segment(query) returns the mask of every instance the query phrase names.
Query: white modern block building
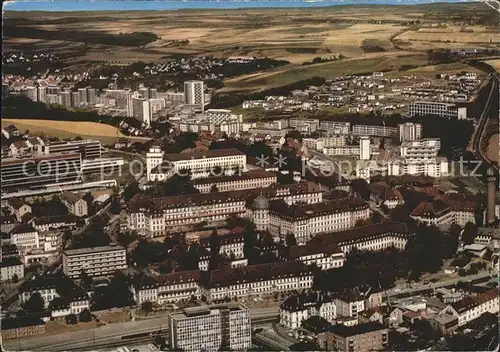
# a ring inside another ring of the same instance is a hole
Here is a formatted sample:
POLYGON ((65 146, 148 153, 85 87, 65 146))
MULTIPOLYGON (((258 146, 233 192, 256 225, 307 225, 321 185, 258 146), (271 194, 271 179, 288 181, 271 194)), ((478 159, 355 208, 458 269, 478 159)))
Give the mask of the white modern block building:
POLYGON ((410 117, 417 116, 434 115, 446 118, 452 119, 463 119, 467 118, 467 107, 458 107, 454 104, 438 102, 422 101, 418 101, 410 103, 408 113, 410 117))
POLYGON ((124 247, 116 245, 114 246, 104 246, 98 247, 67 250, 63 251, 63 258, 62 262, 63 266, 63 271, 68 277, 75 278, 80 276, 83 269, 89 276, 99 277, 100 276, 108 276, 113 274, 118 270, 127 269, 126 255, 126 251, 124 247))
POLYGON ((225 149, 202 152, 197 152, 170 154, 166 154, 158 147, 152 147, 146 156, 147 170, 147 176, 149 181, 164 181, 170 177, 177 173, 181 175, 189 170, 191 174, 192 179, 207 177, 213 174, 219 167, 225 175, 230 175, 240 171, 246 171, 246 155, 237 149, 225 149))
POLYGON ((422 124, 410 122, 406 122, 406 123, 398 125, 399 129, 399 140, 402 142, 418 140, 422 138, 422 134, 423 128, 422 124))
POLYGON ((197 81, 191 80, 193 81, 188 81, 184 82, 184 89, 185 103, 196 107, 196 109, 203 112, 204 108, 204 81, 197 81))
POLYGON ((173 313, 169 315, 169 335, 170 347, 174 350, 182 350, 188 352, 194 352, 201 351, 214 352, 222 350, 239 351, 245 351, 251 348, 252 344, 251 335, 251 321, 249 309, 243 305, 231 304, 222 304, 209 306, 188 308, 179 313, 173 313))
POLYGON ((449 304, 441 313, 446 313, 458 317, 458 325, 462 326, 473 320, 479 318, 482 314, 487 313, 498 314, 499 311, 500 289, 497 288, 474 296, 467 296, 463 299, 457 302, 449 304))

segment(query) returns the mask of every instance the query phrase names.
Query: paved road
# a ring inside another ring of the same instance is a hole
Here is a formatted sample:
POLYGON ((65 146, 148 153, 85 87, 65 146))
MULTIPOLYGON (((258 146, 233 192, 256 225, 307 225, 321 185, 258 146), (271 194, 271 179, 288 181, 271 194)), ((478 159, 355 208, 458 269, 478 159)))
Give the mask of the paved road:
MULTIPOLYGON (((43 350, 47 351, 62 350, 68 350, 87 347, 91 346, 94 342, 99 344, 120 341, 122 335, 133 334, 144 332, 155 331, 159 329, 165 329, 167 322, 167 316, 162 317, 132 322, 110 324, 93 329, 54 335, 43 335, 27 339, 4 341, 3 346, 6 350, 43 350)), ((276 316, 278 315, 278 307, 262 308, 251 310, 251 314, 252 320, 276 316)))
POLYGON ((489 93, 488 99, 484 107, 484 109, 480 117, 479 123, 475 135, 474 133, 473 146, 474 152, 478 158, 479 158, 485 163, 492 167, 498 172, 499 169, 497 164, 490 161, 484 153, 480 146, 485 130, 486 125, 489 118, 488 114, 490 107, 494 102, 493 98, 498 90, 499 81, 498 74, 494 69, 490 67, 490 70, 486 70, 483 66, 477 67, 487 73, 489 73, 492 81, 491 89, 489 93))

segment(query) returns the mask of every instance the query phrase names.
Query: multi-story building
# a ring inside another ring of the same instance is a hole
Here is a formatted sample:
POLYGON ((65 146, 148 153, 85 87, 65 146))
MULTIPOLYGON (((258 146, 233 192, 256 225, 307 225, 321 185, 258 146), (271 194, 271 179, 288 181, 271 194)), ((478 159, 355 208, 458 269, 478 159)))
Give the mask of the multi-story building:
POLYGON ((318 119, 308 119, 294 118, 290 118, 289 121, 289 127, 295 128, 297 130, 303 133, 312 133, 319 129, 320 123, 318 119))
POLYGON ((438 102, 422 101, 418 101, 410 103, 408 111, 409 117, 418 116, 433 115, 442 117, 450 119, 463 119, 467 118, 467 107, 458 107, 454 104, 438 102))
POLYGON ((379 251, 390 247, 394 247, 399 250, 404 250, 408 241, 414 234, 410 233, 405 223, 388 221, 386 222, 358 227, 352 229, 325 234, 319 234, 307 243, 308 246, 314 244, 319 247, 336 246, 340 248, 344 253, 348 253, 354 248, 360 250, 379 251))
POLYGON ((26 303, 34 293, 39 293, 44 301, 44 306, 50 310, 52 317, 59 317, 71 314, 79 314, 85 309, 90 309, 90 302, 88 294, 79 286, 75 282, 64 275, 55 275, 53 276, 45 276, 37 277, 31 280, 24 281, 19 288, 19 298, 21 303, 26 303))
POLYGON ((76 108, 80 106, 80 97, 79 92, 71 92, 71 106, 76 108))
POLYGON ((350 133, 351 129, 350 123, 348 122, 325 121, 324 121, 320 121, 320 128, 321 130, 325 130, 328 134, 337 135, 347 135, 350 133))
POLYGON ((88 103, 87 88, 79 88, 78 91, 79 101, 80 105, 85 105, 88 103))
POLYGON ((337 316, 344 317, 350 317, 357 318, 359 313, 365 310, 365 300, 363 296, 358 294, 352 293, 345 293, 335 298, 334 301, 336 308, 337 316))
POLYGON ((411 212, 410 216, 417 221, 428 226, 448 227, 452 224, 457 224, 463 227, 469 222, 475 223, 475 214, 477 210, 477 202, 469 200, 464 197, 450 195, 436 196, 433 201, 423 201, 411 212))
POLYGON ((127 224, 129 228, 139 231, 150 236, 164 236, 167 228, 196 224, 205 221, 209 223, 224 221, 231 215, 243 216, 246 212, 246 204, 261 193, 271 199, 283 198, 287 202, 291 204, 297 202, 315 203, 321 201, 323 193, 312 183, 305 182, 297 184, 276 186, 260 189, 236 190, 238 191, 204 193, 191 195, 157 198, 153 199, 142 194, 135 195, 127 204, 127 224))
POLYGON ((145 98, 133 97, 132 100, 132 105, 133 117, 140 121, 147 127, 151 126, 152 112, 152 107, 149 100, 145 98))
POLYGON ((332 351, 340 351, 344 352, 355 351, 371 351, 382 350, 387 348, 389 341, 388 332, 388 328, 381 324, 377 323, 368 323, 351 326, 347 326, 342 324, 338 324, 331 327, 329 331, 318 334, 317 339, 317 343, 323 350, 332 351))
POLYGON ((279 253, 280 257, 288 261, 300 261, 307 265, 314 265, 323 270, 327 270, 341 267, 344 265, 346 258, 344 252, 335 244, 325 244, 327 245, 311 242, 306 243, 306 244, 282 248, 279 253))
POLYGON ((342 147, 346 145, 347 141, 346 135, 334 135, 330 137, 310 138, 303 138, 303 144, 308 148, 317 150, 321 151, 325 148, 332 147, 342 147))
POLYGON ((188 271, 175 272, 164 275, 155 276, 155 277, 143 275, 138 278, 131 287, 131 291, 135 301, 139 304, 146 302, 151 302, 157 304, 173 303, 183 301, 189 301, 193 296, 197 299, 201 298, 200 283, 200 270, 188 271))
POLYGON ((49 142, 45 144, 44 153, 48 154, 71 153, 79 153, 83 159, 96 159, 101 157, 102 153, 102 149, 101 142, 97 140, 74 140, 72 141, 67 141, 49 142))
POLYGON ((440 151, 441 142, 439 138, 428 138, 430 139, 415 140, 411 141, 403 142, 400 147, 400 156, 405 159, 405 163, 412 164, 420 164, 434 162, 437 160, 439 149, 440 151))
POLYGON ((0 280, 2 281, 13 280, 14 278, 21 279, 24 277, 24 265, 18 257, 11 256, 13 257, 1 258, 0 265, 0 280))
POLYGON ((97 277, 100 276, 108 276, 113 274, 118 270, 127 269, 126 254, 126 250, 121 246, 116 245, 114 246, 105 246, 67 250, 63 251, 62 255, 63 272, 71 278, 75 278, 80 276, 83 269, 89 276, 97 277))
POLYGON ((47 103, 46 102, 47 86, 38 86, 38 101, 43 103, 47 103))
POLYGON ((449 304, 441 313, 446 313, 458 317, 458 326, 462 326, 473 320, 477 319, 483 314, 488 312, 494 314, 498 314, 499 310, 499 301, 500 289, 496 288, 475 296, 467 296, 463 299, 457 302, 449 304))
POLYGON ((413 162, 407 162, 406 159, 400 158, 395 158, 389 161, 388 160, 386 172, 388 176, 415 175, 423 175, 433 177, 442 177, 450 175, 449 163, 447 159, 443 157, 439 157, 425 161, 418 161, 418 159, 413 160, 413 162))
POLYGON ((34 155, 39 155, 44 153, 45 147, 45 142, 39 137, 32 137, 25 140, 19 140, 10 144, 9 147, 10 154, 15 157, 26 157, 34 155))
POLYGON ((84 217, 88 215, 88 206, 87 201, 82 198, 78 195, 74 193, 67 191, 63 191, 61 195, 61 200, 71 214, 73 214, 78 217, 84 217))
POLYGON ((225 149, 202 152, 197 152, 170 154, 165 154, 160 150, 155 148, 151 148, 149 153, 146 155, 147 167, 151 170, 148 175, 148 181, 163 181, 175 174, 180 174, 185 173, 190 170, 192 179, 211 176, 219 167, 225 174, 233 174, 239 170, 246 171, 246 155, 237 149, 225 149))
POLYGON ((345 156, 350 155, 354 155, 359 156, 360 154, 360 146, 358 145, 344 145, 346 146, 334 147, 326 147, 322 149, 323 154, 328 155, 345 156))
POLYGON ((279 292, 283 293, 295 291, 309 290, 312 286, 313 276, 311 269, 302 263, 296 261, 294 262, 282 262, 256 265, 234 268, 227 268, 216 270, 208 271, 201 279, 202 292, 209 301, 217 301, 228 299, 242 298, 247 299, 253 296, 267 296, 279 292))
POLYGON ((389 138, 398 137, 399 129, 397 128, 383 126, 367 125, 354 125, 352 129, 352 134, 356 136, 372 136, 385 137, 389 138))
POLYGON ((402 142, 406 142, 410 141, 419 140, 422 138, 423 131, 423 127, 422 124, 410 122, 405 122, 407 123, 400 124, 398 125, 399 129, 399 140, 402 142))
MULTIPOLYGON (((290 232, 294 234, 298 244, 304 244, 312 237, 319 233, 335 231, 339 231, 354 227, 359 220, 367 220, 370 216, 370 212, 368 204, 362 200, 357 198, 346 198, 331 201, 312 204, 303 204, 289 205, 282 200, 275 200, 270 202, 269 207, 269 212, 268 229, 270 233, 283 239, 283 241, 290 232)), ((248 212, 251 219, 253 219, 253 213, 250 208, 248 212)))
POLYGON ((59 104, 68 108, 72 106, 71 101, 71 91, 61 91, 59 94, 59 104))
POLYGON ((38 92, 37 87, 31 86, 27 87, 26 88, 25 93, 26 97, 35 102, 39 101, 38 100, 38 92))
MULTIPOLYGON (((218 235, 219 251, 220 254, 229 258, 233 258, 237 260, 244 258, 244 235, 241 233, 232 233, 225 235, 218 235)), ((200 239, 200 245, 210 251, 210 239, 206 237, 200 239)))
POLYGON ((23 254, 31 250, 37 249, 40 247, 39 238, 39 234, 37 230, 30 224, 25 223, 21 223, 12 230, 10 234, 10 239, 11 243, 16 245, 19 250, 21 254, 23 254))
POLYGON ((361 137, 359 142, 360 152, 359 156, 360 160, 370 160, 371 156, 371 142, 369 137, 365 136, 361 137))
POLYGON ((185 103, 189 105, 195 106, 196 109, 200 111, 204 110, 204 81, 196 81, 192 80, 184 82, 184 89, 185 103))
POLYGON ((246 351, 252 347, 251 325, 250 312, 248 308, 240 304, 230 304, 225 304, 188 308, 185 309, 181 312, 169 314, 169 336, 170 348, 174 350, 182 350, 188 352, 205 351, 210 352, 214 352, 222 350, 239 351, 246 351))
POLYGON ((279 306, 280 318, 280 323, 290 329, 297 329, 301 327, 303 321, 308 319, 313 316, 319 316, 333 324, 337 316, 336 307, 332 297, 320 292, 313 292, 311 293, 303 293, 290 296, 279 306))
POLYGON ((222 192, 236 190, 241 190, 257 188, 267 188, 277 183, 277 177, 276 173, 260 170, 252 170, 247 172, 230 176, 218 176, 205 178, 201 178, 193 180, 193 186, 198 189, 202 193, 208 193, 215 190, 222 192))
POLYGON ((31 223, 36 230, 40 232, 43 232, 55 230, 70 230, 75 229, 76 225, 76 220, 75 216, 71 215, 59 215, 61 216, 41 217, 37 217, 32 220, 31 223))
POLYGON ((12 198, 8 200, 7 205, 11 212, 11 214, 15 216, 17 221, 21 222, 24 215, 29 214, 33 211, 32 210, 31 206, 23 201, 22 199, 18 198, 12 198))
POLYGON ((52 184, 59 184, 81 182, 81 154, 67 154, 59 154, 35 156, 29 159, 11 158, 2 158, 1 163, 1 175, 2 189, 18 189, 16 190, 28 189, 38 186, 46 186, 52 184))

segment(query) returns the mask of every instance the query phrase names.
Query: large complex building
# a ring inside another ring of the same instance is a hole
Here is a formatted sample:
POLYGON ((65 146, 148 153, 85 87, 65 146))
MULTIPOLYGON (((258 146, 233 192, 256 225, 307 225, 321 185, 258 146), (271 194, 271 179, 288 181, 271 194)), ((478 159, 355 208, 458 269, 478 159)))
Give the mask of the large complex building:
POLYGON ((52 184, 63 184, 81 182, 81 154, 74 154, 66 153, 64 154, 42 155, 33 157, 29 159, 11 158, 2 158, 1 165, 1 184, 2 189, 16 190, 31 189, 35 187, 51 185, 52 184))
POLYGON ((410 117, 417 116, 433 115, 451 119, 463 119, 467 118, 467 107, 458 107, 454 104, 438 102, 422 101, 417 101, 410 103, 408 113, 410 117))
POLYGON ((218 305, 199 307, 187 308, 178 313, 173 313, 169 315, 169 334, 170 348, 174 350, 180 350, 188 352, 194 352, 201 351, 214 352, 222 350, 233 351, 245 351, 251 348, 252 344, 250 312, 248 308, 240 304, 222 304, 218 305))
POLYGON ((419 164, 432 162, 437 160, 439 149, 440 151, 441 142, 439 138, 430 138, 427 139, 408 141, 402 143, 400 149, 400 155, 405 161, 405 163, 412 164, 419 164))
POLYGON ((216 170, 220 167, 222 173, 227 175, 246 170, 246 155, 237 149, 225 149, 202 152, 196 152, 172 154, 166 154, 158 147, 152 147, 146 156, 147 170, 147 176, 149 181, 163 181, 177 173, 180 174, 185 173, 189 170, 193 179, 210 176, 210 175, 217 174, 216 170))
POLYGON ((63 251, 62 259, 63 271, 66 275, 72 278, 79 278, 83 269, 89 276, 97 277, 102 276, 108 276, 113 274, 118 270, 126 269, 127 267, 125 247, 117 246, 103 246, 101 247, 86 248, 67 250, 63 251))
POLYGON ((202 193, 208 193, 214 190, 221 192, 236 190, 240 190, 256 188, 266 188, 277 183, 277 177, 276 173, 260 170, 252 170, 250 171, 232 176, 218 176, 205 178, 201 178, 193 180, 193 185, 202 193))
POLYGON ((339 199, 332 201, 309 204, 303 204, 289 205, 282 199, 276 200, 269 202, 261 197, 249 203, 247 214, 256 225, 259 230, 269 230, 271 234, 284 240, 289 233, 294 233, 297 243, 302 244, 318 233, 344 230, 355 226, 356 222, 360 220, 367 220, 370 216, 369 205, 360 199, 354 198, 339 199))
POLYGON ((151 236, 163 236, 168 228, 197 224, 203 222, 212 223, 226 220, 229 215, 244 215, 246 211, 246 205, 247 201, 257 196, 261 193, 271 199, 283 198, 289 204, 297 202, 315 203, 322 201, 322 193, 314 184, 307 182, 285 186, 273 186, 268 188, 206 193, 190 195, 158 198, 153 199, 140 194, 135 195, 127 204, 127 223, 128 227, 151 236))

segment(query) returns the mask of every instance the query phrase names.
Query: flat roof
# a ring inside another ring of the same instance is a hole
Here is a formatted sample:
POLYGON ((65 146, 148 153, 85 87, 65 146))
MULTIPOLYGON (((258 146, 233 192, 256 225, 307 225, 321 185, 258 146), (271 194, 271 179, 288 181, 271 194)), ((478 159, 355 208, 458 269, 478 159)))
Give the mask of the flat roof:
POLYGON ((246 155, 238 149, 232 148, 227 149, 213 150, 205 151, 191 152, 185 153, 165 154, 163 159, 170 161, 177 161, 195 159, 222 157, 240 155, 246 155))
POLYGON ((96 253, 104 252, 121 250, 125 250, 125 248, 120 245, 107 245, 109 246, 91 247, 76 249, 71 249, 63 251, 63 253, 70 256, 73 255, 78 255, 96 253))
POLYGON ((212 314, 210 313, 215 310, 219 310, 228 309, 233 311, 238 310, 249 310, 241 304, 231 303, 211 305, 206 306, 202 306, 186 308, 181 312, 171 314, 172 318, 184 319, 189 317, 193 317, 212 314))

